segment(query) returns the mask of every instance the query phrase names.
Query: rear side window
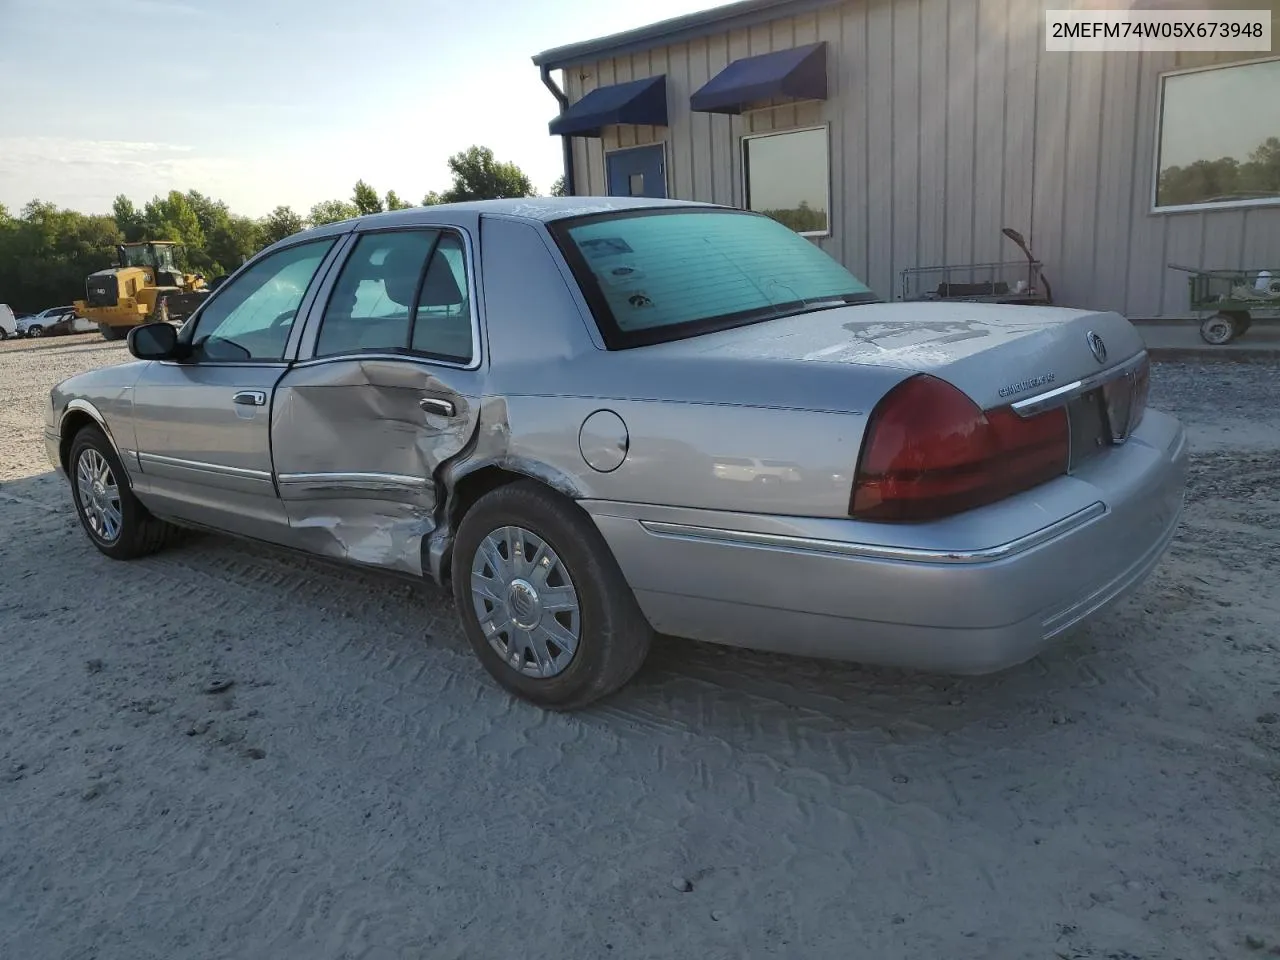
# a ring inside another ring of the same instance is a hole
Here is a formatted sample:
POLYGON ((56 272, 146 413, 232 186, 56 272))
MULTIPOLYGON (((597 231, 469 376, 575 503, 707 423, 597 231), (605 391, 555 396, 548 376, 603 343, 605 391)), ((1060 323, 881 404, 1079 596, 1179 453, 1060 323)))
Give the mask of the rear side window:
POLYGON ((584 292, 607 344, 613 349, 667 341, 798 312, 823 304, 875 300, 868 287, 815 245, 769 217, 728 210, 671 211, 606 214, 552 224, 552 230, 584 292))

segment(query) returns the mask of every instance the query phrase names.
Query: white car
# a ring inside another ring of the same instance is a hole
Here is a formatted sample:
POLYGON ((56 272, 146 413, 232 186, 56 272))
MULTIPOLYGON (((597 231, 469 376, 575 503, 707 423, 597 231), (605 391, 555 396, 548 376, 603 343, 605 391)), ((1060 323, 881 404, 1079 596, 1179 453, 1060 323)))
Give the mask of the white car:
POLYGON ((34 338, 51 335, 93 332, 97 329, 95 324, 77 315, 74 306, 65 305, 49 308, 36 314, 17 321, 17 336, 34 338))
POLYGON ((17 329, 17 322, 13 311, 9 305, 4 303, 0 303, 0 341, 16 335, 17 329))

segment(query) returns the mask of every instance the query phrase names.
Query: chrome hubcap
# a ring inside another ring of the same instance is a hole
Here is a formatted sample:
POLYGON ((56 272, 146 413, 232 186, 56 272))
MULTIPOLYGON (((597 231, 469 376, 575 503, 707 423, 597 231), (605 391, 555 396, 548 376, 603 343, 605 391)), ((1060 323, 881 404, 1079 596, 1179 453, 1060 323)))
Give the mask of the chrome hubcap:
POLYGON ((86 448, 79 456, 76 469, 77 481, 77 491, 85 522, 96 537, 107 543, 114 542, 120 535, 122 520, 120 493, 116 479, 106 459, 96 449, 86 448))
POLYGON ((471 591, 477 619, 491 646, 511 668, 531 677, 550 678, 564 671, 570 663, 579 644, 581 615, 576 591, 566 567, 549 544, 523 527, 509 526, 491 531, 480 544, 471 567, 471 591))

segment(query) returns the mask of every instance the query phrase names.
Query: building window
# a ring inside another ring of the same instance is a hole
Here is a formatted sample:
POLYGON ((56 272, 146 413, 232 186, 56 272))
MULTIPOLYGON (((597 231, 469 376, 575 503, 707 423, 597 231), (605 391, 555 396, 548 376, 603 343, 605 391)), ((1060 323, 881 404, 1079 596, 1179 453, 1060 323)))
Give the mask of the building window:
POLYGON ((1159 210, 1280 203, 1280 98, 1271 94, 1280 90, 1280 58, 1170 74, 1163 76, 1154 207, 1159 210))
POLYGON ((743 161, 745 204, 747 209, 766 214, 805 236, 821 236, 830 234, 830 178, 828 128, 817 128, 743 137, 743 161))

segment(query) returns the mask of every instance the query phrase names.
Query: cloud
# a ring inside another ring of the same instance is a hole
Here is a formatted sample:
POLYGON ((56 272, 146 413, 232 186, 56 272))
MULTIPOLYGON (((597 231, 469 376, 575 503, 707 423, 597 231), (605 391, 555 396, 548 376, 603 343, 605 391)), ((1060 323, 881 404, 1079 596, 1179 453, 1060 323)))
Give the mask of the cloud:
POLYGON ((0 184, 4 184, 0 201, 15 209, 34 197, 89 212, 107 212, 115 195, 123 193, 140 202, 173 189, 184 190, 194 188, 215 194, 242 181, 247 172, 242 161, 201 155, 190 146, 148 141, 98 140, 51 137, 0 137, 0 184))

